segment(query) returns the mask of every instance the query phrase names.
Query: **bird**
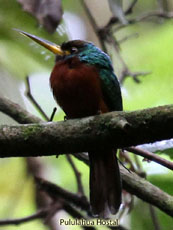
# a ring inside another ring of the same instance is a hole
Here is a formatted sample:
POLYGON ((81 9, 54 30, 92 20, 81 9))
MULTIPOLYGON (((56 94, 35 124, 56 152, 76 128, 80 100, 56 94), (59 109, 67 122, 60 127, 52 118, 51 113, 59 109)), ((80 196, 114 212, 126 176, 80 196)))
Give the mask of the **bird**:
MULTIPOLYGON (((119 82, 114 72, 113 66, 110 58, 107 54, 97 47, 91 42, 80 40, 73 40, 62 43, 60 46, 56 44, 26 32, 17 29, 17 31, 33 40, 52 52, 56 55, 55 64, 50 76, 50 84, 55 99, 57 103, 62 109, 68 119, 73 119, 87 117, 114 111, 121 111, 123 108, 121 90, 119 82)), ((92 150, 88 153, 90 165, 89 188, 90 186, 90 203, 93 216, 96 216, 104 218, 111 214, 115 215, 118 211, 122 202, 122 186, 118 162, 116 154, 117 150, 103 146, 97 150, 92 150)))

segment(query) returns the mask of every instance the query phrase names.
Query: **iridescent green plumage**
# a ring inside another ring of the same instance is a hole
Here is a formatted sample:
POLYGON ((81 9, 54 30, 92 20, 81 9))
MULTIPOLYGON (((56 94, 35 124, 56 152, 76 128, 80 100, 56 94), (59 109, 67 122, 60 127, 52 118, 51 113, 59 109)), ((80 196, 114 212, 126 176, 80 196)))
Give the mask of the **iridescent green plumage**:
POLYGON ((92 43, 78 40, 74 40, 63 44, 61 47, 65 50, 72 49, 72 47, 77 49, 75 52, 70 55, 69 55, 65 58, 71 58, 77 56, 79 57, 80 61, 85 63, 88 65, 95 66, 98 70, 101 81, 102 90, 103 92, 104 98, 108 106, 110 111, 121 111, 122 109, 122 100, 119 82, 114 72, 111 61, 108 55, 101 50, 92 43))

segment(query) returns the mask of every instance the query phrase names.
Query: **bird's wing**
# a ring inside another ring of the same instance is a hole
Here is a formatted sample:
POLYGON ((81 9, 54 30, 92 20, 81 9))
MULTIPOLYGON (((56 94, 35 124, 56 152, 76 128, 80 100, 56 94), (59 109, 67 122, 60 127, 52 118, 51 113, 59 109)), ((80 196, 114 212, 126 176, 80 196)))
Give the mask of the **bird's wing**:
MULTIPOLYGON (((101 81, 101 84, 104 98, 105 102, 108 107, 110 111, 121 111, 122 109, 122 100, 120 86, 119 82, 115 74, 114 73, 110 58, 108 55, 96 47, 94 47, 94 50, 92 50, 87 49, 79 55, 79 57, 81 61, 86 63, 89 65, 95 66, 98 70, 101 81)), ((92 48, 93 49, 93 45, 92 48)))
POLYGON ((99 72, 99 74, 101 79, 101 83, 104 99, 107 105, 111 112, 112 111, 121 111, 122 109, 122 99, 120 85, 118 80, 116 76, 111 70, 107 69, 101 68, 99 72))

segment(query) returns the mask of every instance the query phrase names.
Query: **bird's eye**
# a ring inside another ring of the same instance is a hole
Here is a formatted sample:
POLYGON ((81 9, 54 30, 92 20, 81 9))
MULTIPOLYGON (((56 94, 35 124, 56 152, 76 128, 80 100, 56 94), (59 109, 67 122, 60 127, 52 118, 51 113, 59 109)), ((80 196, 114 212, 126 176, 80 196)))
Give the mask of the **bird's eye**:
POLYGON ((76 47, 72 47, 71 49, 71 53, 75 53, 79 51, 78 50, 76 47))

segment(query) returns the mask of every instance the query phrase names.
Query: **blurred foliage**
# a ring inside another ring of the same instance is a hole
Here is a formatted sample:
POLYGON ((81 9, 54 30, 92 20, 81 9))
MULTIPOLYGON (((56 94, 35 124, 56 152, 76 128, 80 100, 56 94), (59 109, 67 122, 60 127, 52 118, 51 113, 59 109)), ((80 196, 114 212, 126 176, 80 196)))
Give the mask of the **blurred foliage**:
MULTIPOLYGON (((125 82, 124 86, 127 91, 126 92, 124 103, 126 109, 128 110, 139 109, 173 103, 172 90, 173 92, 173 77, 172 79, 173 71, 172 67, 173 53, 173 49, 172 42, 173 32, 172 28, 173 24, 173 21, 169 21, 159 25, 153 26, 148 28, 146 24, 140 26, 139 30, 140 35, 137 39, 133 40, 132 39, 125 43, 124 43, 122 51, 124 59, 128 61, 128 64, 132 70, 138 71, 142 70, 147 71, 151 71, 151 74, 140 78, 141 84, 136 85, 136 83, 129 78, 125 82)), ((139 25, 136 25, 137 29, 138 29, 139 25)))
MULTIPOLYGON (((50 90, 46 91, 46 86, 48 89, 48 83, 40 80, 44 72, 45 76, 43 79, 48 79, 52 68, 54 64, 54 56, 29 40, 16 32, 11 28, 17 28, 58 43, 68 40, 67 32, 64 21, 62 24, 65 32, 60 33, 59 29, 52 36, 43 30, 31 16, 21 10, 21 6, 14 0, 0 0, 0 92, 4 95, 9 97, 14 101, 18 101, 22 106, 25 103, 30 112, 38 114, 30 104, 29 107, 26 97, 23 102, 24 83, 26 75, 31 75, 31 84, 34 96, 45 110, 51 114, 50 104, 53 108, 54 104, 48 102, 53 101, 50 90), (4 77, 4 71, 10 76, 7 83, 2 84, 4 77), (16 82, 13 87, 8 88, 12 81, 16 82)), ((172 63, 173 57, 173 20, 160 20, 158 24, 155 19, 149 21, 128 26, 116 34, 118 40, 130 34, 138 33, 138 38, 132 38, 121 44, 121 52, 124 59, 132 71, 151 71, 151 74, 140 78, 141 84, 136 84, 130 77, 125 80, 123 87, 124 109, 129 110, 141 109, 161 105, 173 103, 172 90, 173 92, 173 67, 172 63)), ((25 160, 21 159, 0 159, 1 174, 0 179, 0 218, 22 217, 33 213, 35 209, 32 179, 26 175, 25 160)), ((71 169, 64 156, 60 156, 57 160, 55 157, 49 157, 41 160, 47 165, 46 178, 71 191, 76 191, 76 183, 71 169)), ((136 201, 131 217, 131 229, 153 229, 148 205, 140 201, 136 201)), ((173 194, 173 186, 171 182, 171 173, 163 174, 159 173, 156 175, 151 175, 148 177, 150 181, 170 194, 173 194)), ((86 17, 83 13, 79 0, 75 0, 75 5, 72 1, 64 0, 63 5, 64 10, 80 17, 87 26, 86 17)), ((134 10, 134 15, 138 15, 148 10, 155 9, 157 5, 157 1, 139 1, 134 10)), ((17 229, 46 229, 39 220, 22 225, 2 227, 4 230, 17 229)), ((167 230, 173 224, 173 220, 161 212, 157 210, 158 219, 163 230, 167 230)), ((87 195, 88 193, 88 168, 81 162, 75 160, 78 168, 81 172, 87 195)), ((110 52, 114 62, 115 71, 118 75, 120 67, 120 63, 116 56, 110 52)), ((59 109, 54 120, 62 120, 64 115, 59 109)), ((88 33, 86 39, 93 39, 93 30, 87 30, 88 33)), ((94 9, 96 19, 103 18, 103 15, 97 14, 97 8, 94 9)), ((91 8, 96 3, 89 1, 91 8)), ((5 123, 1 115, 1 123, 5 123)), ((70 25, 73 26, 73 20, 70 25)), ((97 40, 92 41, 97 42, 97 40)))

